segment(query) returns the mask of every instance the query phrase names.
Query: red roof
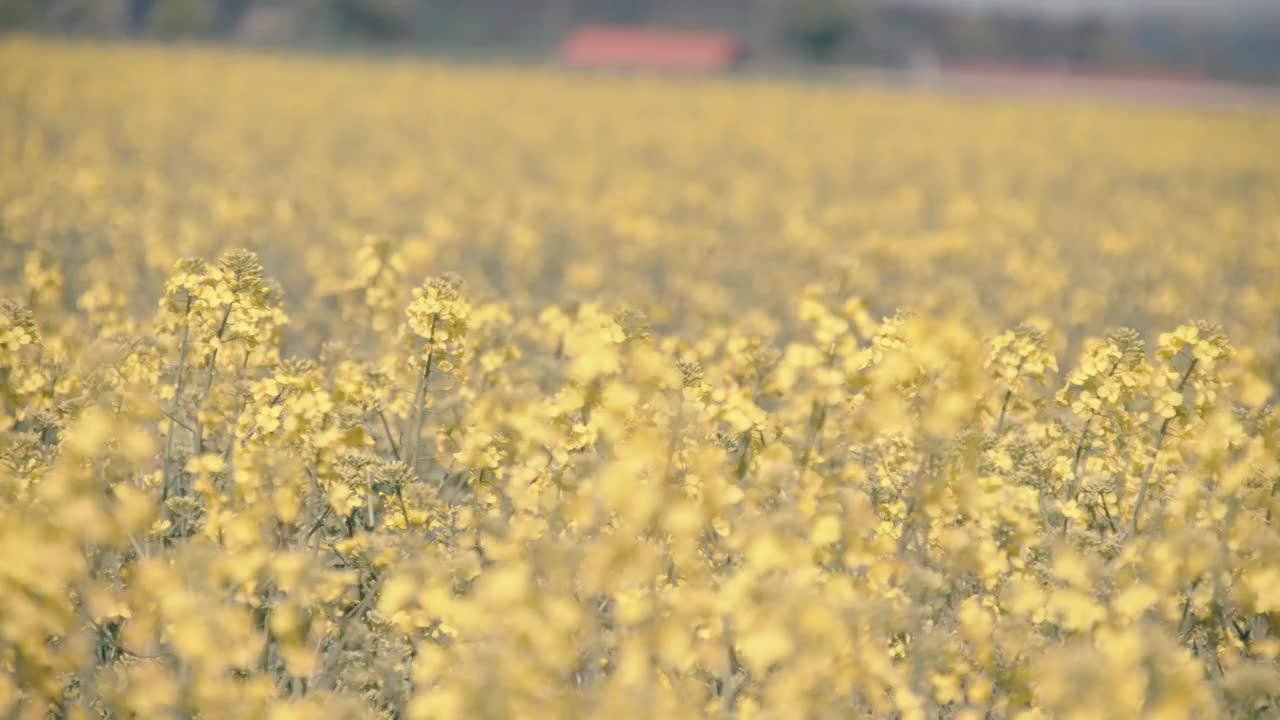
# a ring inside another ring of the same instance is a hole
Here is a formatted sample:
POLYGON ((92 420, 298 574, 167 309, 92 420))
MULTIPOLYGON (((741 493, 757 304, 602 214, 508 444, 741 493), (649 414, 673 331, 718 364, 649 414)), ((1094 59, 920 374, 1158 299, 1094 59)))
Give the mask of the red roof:
POLYGON ((661 29, 644 29, 610 26, 587 26, 572 32, 561 41, 558 59, 564 64, 576 67, 655 69, 701 72, 723 71, 731 67, 742 58, 743 47, 734 35, 727 33, 661 29))

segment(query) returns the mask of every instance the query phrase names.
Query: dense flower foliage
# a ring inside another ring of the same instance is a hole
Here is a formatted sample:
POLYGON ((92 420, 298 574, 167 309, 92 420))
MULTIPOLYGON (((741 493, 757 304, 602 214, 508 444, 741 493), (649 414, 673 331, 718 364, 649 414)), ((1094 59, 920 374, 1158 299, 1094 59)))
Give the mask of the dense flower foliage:
POLYGON ((0 418, 0 714, 21 718, 641 718, 1174 718, 1274 716, 1280 706, 1280 426, 1272 407, 1280 370, 1280 118, 1269 116, 901 95, 767 82, 617 79, 391 60, 311 59, 203 49, 78 46, 10 39, 0 47, 0 418))

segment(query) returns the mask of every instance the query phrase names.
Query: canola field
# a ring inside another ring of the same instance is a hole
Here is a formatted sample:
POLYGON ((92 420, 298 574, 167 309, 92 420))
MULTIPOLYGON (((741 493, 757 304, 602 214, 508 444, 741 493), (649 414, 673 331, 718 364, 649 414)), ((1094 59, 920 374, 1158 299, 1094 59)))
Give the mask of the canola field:
POLYGON ((623 77, 389 58, 313 57, 211 48, 76 44, 15 37, 0 41, 0 716, 15 718, 671 718, 1275 718, 1280 707, 1280 421, 1280 114, 934 95, 757 79, 623 77))

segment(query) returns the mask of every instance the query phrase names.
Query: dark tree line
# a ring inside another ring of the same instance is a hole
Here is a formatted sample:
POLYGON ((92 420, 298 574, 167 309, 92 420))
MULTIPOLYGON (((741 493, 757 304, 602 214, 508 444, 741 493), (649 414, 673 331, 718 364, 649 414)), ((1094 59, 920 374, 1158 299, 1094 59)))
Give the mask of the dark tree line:
POLYGON ((1280 5, 1272 16, 1194 18, 1173 16, 1094 16, 1055 18, 1029 12, 948 12, 944 3, 879 0, 485 0, 0 0, 0 26, 78 33, 128 33, 161 37, 194 36, 276 44, 340 45, 351 44, 532 54, 544 53, 567 30, 582 23, 601 22, 685 26, 733 30, 743 36, 758 61, 853 62, 900 66, 922 56, 948 62, 1004 60, 1099 65, 1151 66, 1253 80, 1280 81, 1280 5))

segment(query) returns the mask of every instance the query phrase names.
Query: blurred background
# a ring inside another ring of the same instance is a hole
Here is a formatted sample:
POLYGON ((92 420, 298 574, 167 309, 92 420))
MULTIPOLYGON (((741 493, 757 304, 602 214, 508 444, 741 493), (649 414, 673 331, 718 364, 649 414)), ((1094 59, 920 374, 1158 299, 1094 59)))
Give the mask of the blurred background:
POLYGON ((194 38, 243 44, 324 49, 407 51, 471 58, 535 62, 564 56, 565 38, 580 28, 601 24, 721 32, 743 49, 737 66, 760 69, 855 68, 943 75, 950 73, 1009 76, 1122 76, 1184 82, 1212 79, 1256 83, 1280 83, 1280 0, 0 0, 0 28, 75 35, 132 36, 160 39, 194 38))

